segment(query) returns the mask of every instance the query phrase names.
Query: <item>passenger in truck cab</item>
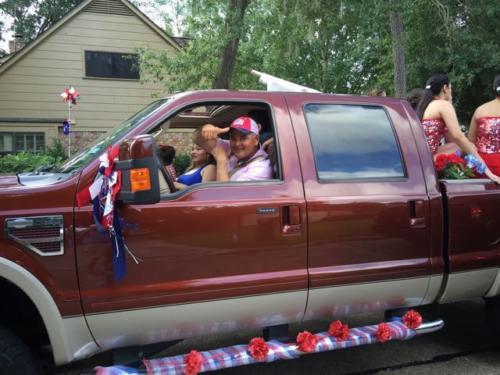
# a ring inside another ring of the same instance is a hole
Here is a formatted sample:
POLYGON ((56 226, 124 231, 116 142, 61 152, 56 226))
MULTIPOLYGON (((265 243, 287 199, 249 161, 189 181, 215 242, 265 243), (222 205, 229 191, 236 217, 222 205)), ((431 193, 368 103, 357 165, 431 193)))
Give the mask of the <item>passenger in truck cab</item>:
POLYGON ((158 148, 158 154, 166 170, 169 174, 173 180, 177 179, 176 178, 176 172, 173 163, 175 156, 176 153, 175 148, 169 145, 164 144, 160 144, 158 148))
POLYGON ((181 190, 191 185, 198 183, 214 181, 215 179, 216 169, 213 157, 198 145, 194 144, 191 153, 191 164, 185 172, 177 178, 177 180, 174 184, 177 189, 181 190))
POLYGON ((207 124, 202 127, 200 131, 195 132, 193 139, 194 143, 199 145, 213 156, 216 162, 216 181, 249 181, 264 180, 273 178, 273 170, 267 154, 260 145, 259 138, 259 129, 258 124, 250 117, 246 116, 242 116, 235 119, 228 128, 220 128, 211 124, 207 124), (219 134, 229 133, 229 141, 219 138, 219 134))
MULTIPOLYGON (((452 87, 447 75, 439 73, 431 76, 426 83, 423 95, 416 109, 416 111, 421 121, 429 147, 434 157, 438 154, 447 154, 461 151, 473 155, 479 160, 484 163, 475 146, 465 135, 461 130, 455 110, 452 103, 452 87), (441 145, 443 139, 445 140, 445 144, 441 145)), ((488 168, 486 168, 485 175, 497 183, 500 183, 500 178, 496 175, 488 168)))
POLYGON ((494 78, 493 89, 496 98, 478 107, 474 113, 469 127, 468 138, 475 143, 479 154, 493 173, 500 175, 500 74, 494 78))
POLYGON ((271 165, 273 169, 273 175, 276 176, 278 175, 277 166, 277 162, 276 147, 274 139, 274 136, 267 112, 261 109, 257 109, 249 112, 248 116, 256 121, 259 127, 259 134, 260 142, 261 146, 268 155, 271 165))

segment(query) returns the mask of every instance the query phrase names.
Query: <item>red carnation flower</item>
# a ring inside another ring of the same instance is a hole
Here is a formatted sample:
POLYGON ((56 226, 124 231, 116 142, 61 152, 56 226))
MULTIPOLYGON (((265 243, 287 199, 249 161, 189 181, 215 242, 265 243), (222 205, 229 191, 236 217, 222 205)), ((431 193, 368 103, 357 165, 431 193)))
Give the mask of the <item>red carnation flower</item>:
POLYGON ((340 341, 346 341, 349 336, 349 328, 347 324, 343 324, 341 321, 337 320, 337 321, 332 322, 329 327, 329 331, 328 331, 330 335, 336 338, 340 341))
POLYGON ((185 356, 184 361, 184 373, 187 375, 196 375, 200 372, 202 365, 203 358, 199 352, 195 350, 192 350, 189 354, 185 356))
POLYGON ((452 153, 453 154, 449 154, 448 161, 452 163, 456 163, 465 164, 465 161, 461 157, 456 154, 452 153))
POLYGON ((256 360, 260 361, 266 359, 268 354, 269 350, 268 346, 264 339, 260 338, 252 338, 249 344, 248 345, 248 350, 251 356, 256 360))
POLYGON ((307 331, 303 331, 298 334, 296 340, 299 350, 303 352, 312 352, 315 350, 317 342, 317 337, 313 334, 307 331))
POLYGON ((390 340, 392 336, 390 328, 388 324, 384 323, 380 323, 376 332, 376 336, 379 342, 384 342, 390 340))
POLYGON ((448 162, 448 158, 446 154, 439 154, 436 158, 435 163, 435 167, 437 171, 441 171, 442 170, 447 166, 448 162))
POLYGON ((406 312, 402 319, 404 324, 409 328, 414 330, 415 329, 419 327, 422 323, 422 317, 417 311, 413 310, 408 310, 410 311, 406 312))

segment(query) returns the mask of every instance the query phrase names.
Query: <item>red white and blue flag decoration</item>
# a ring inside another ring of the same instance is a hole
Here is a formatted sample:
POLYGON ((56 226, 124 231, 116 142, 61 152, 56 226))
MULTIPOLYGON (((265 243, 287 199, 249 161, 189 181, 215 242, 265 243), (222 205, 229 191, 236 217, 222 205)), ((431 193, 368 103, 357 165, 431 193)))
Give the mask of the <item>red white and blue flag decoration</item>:
POLYGON ((71 130, 71 125, 70 123, 66 118, 63 122, 63 132, 65 135, 69 135, 69 134, 71 130))
POLYGON ((61 95, 62 98, 65 103, 70 103, 74 105, 78 104, 77 103, 77 99, 79 99, 79 94, 77 90, 72 86, 70 87, 65 89, 61 95))
POLYGON ((125 244, 118 212, 115 206, 116 199, 121 187, 122 176, 121 171, 114 171, 114 161, 118 154, 118 147, 109 147, 107 153, 100 157, 100 164, 98 173, 93 183, 81 190, 77 195, 77 204, 79 208, 89 201, 93 202, 93 210, 92 214, 96 228, 99 232, 104 233, 108 231, 112 246, 112 257, 114 273, 116 281, 121 281, 126 274, 126 264, 125 251, 129 254, 137 265, 140 261, 140 258, 136 257, 128 248, 125 244))
MULTIPOLYGON (((220 370, 226 368, 265 362, 294 359, 308 353, 316 353, 375 343, 381 343, 392 340, 407 340, 415 336, 419 327, 422 323, 422 317, 417 311, 409 310, 402 319, 396 319, 389 322, 355 328, 351 328, 339 321, 332 322, 328 331, 315 334, 305 331, 299 333, 295 342, 265 341, 261 338, 253 338, 248 345, 238 345, 200 352, 193 350, 188 354, 143 361, 147 374, 156 375, 195 375, 199 373, 220 370)), ((145 372, 132 368, 123 366, 95 367, 96 375, 122 375, 141 374, 145 372)))

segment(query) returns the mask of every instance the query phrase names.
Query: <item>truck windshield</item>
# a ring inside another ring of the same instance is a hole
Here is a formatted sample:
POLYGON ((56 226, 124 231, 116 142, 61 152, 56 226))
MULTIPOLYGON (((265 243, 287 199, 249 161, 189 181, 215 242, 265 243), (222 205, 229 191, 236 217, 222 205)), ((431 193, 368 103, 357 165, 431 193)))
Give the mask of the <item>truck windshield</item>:
POLYGON ((84 166, 97 157, 104 153, 109 145, 111 145, 127 133, 138 124, 148 117, 170 100, 166 98, 154 102, 150 104, 142 110, 131 117, 118 126, 102 136, 85 149, 68 160, 63 164, 57 168, 57 172, 64 173, 70 173, 84 166))

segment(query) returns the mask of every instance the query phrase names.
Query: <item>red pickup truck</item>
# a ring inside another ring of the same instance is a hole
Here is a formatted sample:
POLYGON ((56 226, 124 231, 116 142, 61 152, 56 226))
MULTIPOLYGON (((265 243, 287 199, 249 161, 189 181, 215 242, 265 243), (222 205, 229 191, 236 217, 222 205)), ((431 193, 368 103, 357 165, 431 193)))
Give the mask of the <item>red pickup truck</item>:
POLYGON ((0 369, 15 361, 23 373, 35 371, 26 348, 51 347, 55 364, 69 363, 106 350, 176 340, 195 335, 259 327, 273 327, 303 320, 336 318, 365 311, 385 311, 480 297, 491 298, 500 295, 500 187, 488 180, 439 181, 419 120, 406 101, 390 98, 256 91, 203 91, 178 94, 151 104, 80 154, 53 170, 0 178, 0 217, 4 225, 4 235, 0 240, 0 288, 4 301, 0 308, 0 369), (109 236, 95 230, 91 204, 76 208, 76 194, 95 179, 100 157, 110 145, 142 145, 140 150, 122 154, 133 160, 154 151, 154 138, 173 130, 190 132, 207 123, 225 127, 236 117, 257 111, 267 118, 263 126, 272 135, 274 146, 274 180, 195 184, 180 192, 159 188, 161 177, 152 179, 151 195, 144 201, 129 195, 119 207, 127 247, 143 260, 136 266, 129 257, 125 279, 114 281, 109 236))

